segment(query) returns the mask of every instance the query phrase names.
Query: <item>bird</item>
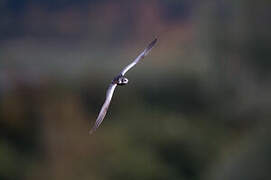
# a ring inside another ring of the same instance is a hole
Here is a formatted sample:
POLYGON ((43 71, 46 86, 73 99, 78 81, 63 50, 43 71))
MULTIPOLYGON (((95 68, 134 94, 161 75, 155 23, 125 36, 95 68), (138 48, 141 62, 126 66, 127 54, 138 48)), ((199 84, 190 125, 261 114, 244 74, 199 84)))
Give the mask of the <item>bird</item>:
POLYGON ((122 70, 118 75, 114 77, 109 86, 106 92, 106 98, 104 103, 102 107, 96 120, 94 125, 89 132, 89 134, 91 134, 97 130, 97 129, 100 125, 105 117, 106 114, 108 109, 114 92, 116 87, 119 86, 123 86, 127 84, 129 80, 124 75, 133 67, 142 59, 147 55, 156 43, 157 42, 157 38, 155 38, 144 50, 144 51, 139 54, 133 61, 133 62, 129 64, 125 67, 122 70))

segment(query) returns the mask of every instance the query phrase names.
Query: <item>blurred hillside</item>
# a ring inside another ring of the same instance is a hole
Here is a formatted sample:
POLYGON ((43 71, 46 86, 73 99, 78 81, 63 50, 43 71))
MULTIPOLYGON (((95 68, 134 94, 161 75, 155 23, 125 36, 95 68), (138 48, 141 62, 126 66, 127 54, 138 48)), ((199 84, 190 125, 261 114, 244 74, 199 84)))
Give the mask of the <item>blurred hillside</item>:
POLYGON ((127 1, 66 0, 47 1, 43 0, 1 0, 0 5, 0 112, 0 179, 66 179, 185 179, 189 180, 206 179, 239 179, 270 179, 271 158, 270 127, 271 87, 270 83, 271 53, 271 1, 231 0, 227 1, 215 0, 204 1, 174 0, 127 1), (130 83, 126 86, 117 88, 107 115, 101 126, 93 136, 88 136, 88 131, 94 123, 104 99, 106 89, 111 80, 122 68, 133 60, 154 37, 158 37, 158 43, 146 58, 127 74, 130 83))

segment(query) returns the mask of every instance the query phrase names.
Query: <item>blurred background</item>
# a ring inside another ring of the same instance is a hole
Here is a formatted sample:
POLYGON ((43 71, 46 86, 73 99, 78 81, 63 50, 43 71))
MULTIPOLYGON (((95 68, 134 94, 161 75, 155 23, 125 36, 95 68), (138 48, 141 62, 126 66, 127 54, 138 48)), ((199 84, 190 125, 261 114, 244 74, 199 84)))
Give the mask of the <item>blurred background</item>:
POLYGON ((122 179, 224 180, 271 179, 271 144, 270 140, 271 92, 271 0, 209 0, 205 1, 189 0, 151 0, 147 1, 99 0, 0 0, 0 175, 0 179, 6 180, 26 179, 30 180, 41 179, 69 180, 76 179, 91 179, 95 180, 122 179), (146 58, 127 74, 129 85, 117 88, 107 115, 101 126, 92 137, 88 133, 94 122, 104 101, 106 89, 114 76, 118 74, 123 67, 131 62, 156 36, 159 41, 146 58))

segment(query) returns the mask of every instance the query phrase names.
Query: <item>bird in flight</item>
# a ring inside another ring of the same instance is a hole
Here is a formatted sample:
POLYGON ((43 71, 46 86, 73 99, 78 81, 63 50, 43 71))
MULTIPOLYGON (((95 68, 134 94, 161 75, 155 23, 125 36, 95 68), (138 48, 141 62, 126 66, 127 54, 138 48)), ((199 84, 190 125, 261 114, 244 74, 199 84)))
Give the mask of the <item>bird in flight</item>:
POLYGON ((104 103, 101 109, 94 125, 90 131, 88 132, 91 134, 95 131, 96 131, 102 122, 106 114, 112 98, 114 91, 117 86, 118 85, 122 86, 127 84, 128 82, 128 80, 125 76, 124 78, 125 73, 129 70, 134 66, 149 53, 153 46, 156 44, 157 40, 158 39, 154 39, 144 50, 133 62, 128 65, 113 79, 108 88, 106 94, 106 98, 104 103))

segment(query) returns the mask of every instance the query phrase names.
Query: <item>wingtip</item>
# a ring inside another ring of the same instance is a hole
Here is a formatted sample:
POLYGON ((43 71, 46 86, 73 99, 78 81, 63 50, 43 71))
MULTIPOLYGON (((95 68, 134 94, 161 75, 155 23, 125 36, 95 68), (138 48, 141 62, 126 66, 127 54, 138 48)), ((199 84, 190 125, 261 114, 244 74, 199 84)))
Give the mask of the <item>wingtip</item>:
POLYGON ((156 44, 157 40, 157 38, 156 38, 148 45, 147 49, 149 50, 156 44))
POLYGON ((95 129, 91 129, 90 131, 89 129, 89 135, 92 135, 95 131, 95 129))
POLYGON ((145 55, 149 54, 148 53, 153 47, 156 43, 157 42, 157 38, 155 38, 148 46, 145 50, 145 55))
POLYGON ((156 36, 155 39, 152 41, 156 41, 154 42, 156 43, 158 39, 156 36))

